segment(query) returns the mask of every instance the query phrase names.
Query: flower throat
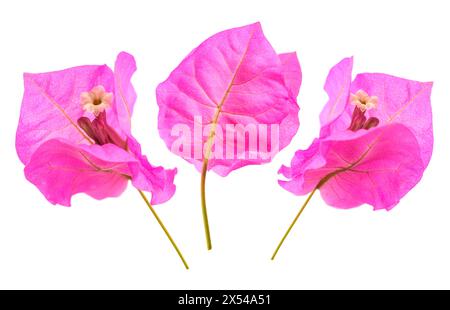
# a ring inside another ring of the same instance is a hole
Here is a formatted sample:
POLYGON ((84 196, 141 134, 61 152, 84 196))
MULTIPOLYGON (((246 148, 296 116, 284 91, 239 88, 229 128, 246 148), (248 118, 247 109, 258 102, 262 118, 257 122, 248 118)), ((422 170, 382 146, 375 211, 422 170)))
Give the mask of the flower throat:
POLYGON ((101 145, 111 143, 123 149, 127 150, 127 142, 123 140, 120 136, 107 122, 106 109, 110 107, 113 99, 113 94, 106 92, 103 86, 99 85, 94 87, 91 91, 81 93, 80 97, 80 101, 85 111, 92 113, 95 117, 92 121, 87 117, 83 116, 78 119, 77 122, 80 127, 96 144, 101 145))

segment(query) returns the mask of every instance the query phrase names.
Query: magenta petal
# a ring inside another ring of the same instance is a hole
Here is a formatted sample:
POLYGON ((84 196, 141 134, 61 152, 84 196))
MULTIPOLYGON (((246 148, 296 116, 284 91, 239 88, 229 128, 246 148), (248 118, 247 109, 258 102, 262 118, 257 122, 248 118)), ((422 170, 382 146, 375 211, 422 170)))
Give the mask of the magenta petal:
POLYGON ((432 115, 430 99, 432 84, 408 80, 384 74, 374 74, 370 73, 360 74, 351 83, 352 58, 346 58, 330 70, 325 86, 330 99, 321 114, 321 125, 320 138, 315 140, 308 150, 296 152, 290 167, 281 167, 280 172, 290 180, 278 182, 285 189, 299 195, 307 194, 318 186, 325 201, 332 206, 345 209, 355 207, 365 203, 372 205, 376 209, 392 209, 401 198, 419 182, 431 156, 433 145, 432 115), (359 94, 364 101, 350 102, 350 94, 359 94), (357 103, 365 105, 369 100, 373 103, 364 110, 357 103))
POLYGON ((300 74, 300 70, 295 61, 292 54, 284 57, 285 66, 262 33, 260 23, 224 31, 212 36, 191 52, 171 74, 167 80, 157 87, 157 98, 159 109, 158 127, 161 136, 170 150, 194 164, 200 170, 204 158, 202 150, 208 138, 208 134, 202 136, 202 130, 205 125, 218 123, 223 137, 215 136, 215 145, 222 145, 222 151, 214 152, 213 157, 209 160, 208 167, 221 175, 226 175, 237 168, 247 165, 268 162, 276 152, 277 146, 281 149, 290 142, 298 127, 298 105, 293 97, 298 91, 300 77, 294 77, 295 73, 300 74), (278 141, 272 141, 269 132, 264 151, 245 141, 245 133, 239 130, 227 145, 246 145, 241 151, 232 148, 230 157, 226 153, 225 146, 226 125, 254 126, 264 124, 268 126, 277 125, 281 134, 278 141), (186 137, 184 144, 188 151, 180 152, 172 147, 181 138, 171 131, 181 126, 186 127, 193 136, 186 137), (200 135, 195 137, 195 131, 197 125, 200 129, 200 135), (272 150, 276 150, 271 154, 266 154, 272 150), (195 120, 196 115, 202 120, 195 120), (290 70, 288 75, 286 67, 290 70))
POLYGON ((433 139, 432 116, 430 97, 433 83, 430 82, 426 83, 404 79, 384 74, 379 74, 365 73, 357 75, 351 86, 351 92, 355 92, 360 89, 364 90, 368 93, 378 97, 378 109, 369 111, 369 116, 376 115, 382 125, 388 123, 400 123, 409 128, 415 136, 420 146, 423 163, 427 166, 431 157, 433 146, 433 139))
POLYGON ((136 69, 136 64, 133 56, 125 52, 121 52, 117 57, 114 70, 115 84, 115 104, 112 108, 113 114, 116 118, 111 117, 108 121, 113 128, 120 128, 125 135, 131 135, 131 118, 134 106, 137 96, 133 86, 131 83, 131 79, 136 69))
POLYGON ((283 72, 285 80, 286 85, 289 89, 294 99, 298 96, 302 80, 302 74, 300 64, 298 60, 297 54, 294 52, 290 52, 292 53, 288 53, 278 54, 283 67, 283 72))
POLYGON ((119 196, 126 188, 130 171, 128 162, 135 161, 130 154, 114 145, 108 144, 102 146, 96 145, 82 145, 76 146, 65 140, 53 139, 45 142, 35 151, 25 169, 26 178, 38 188, 51 203, 70 206, 72 196, 78 193, 85 193, 96 199, 119 196))
POLYGON ((77 121, 84 113, 80 103, 80 94, 84 91, 88 91, 98 85, 103 85, 108 92, 112 92, 114 88, 114 80, 113 73, 107 66, 82 66, 54 72, 35 74, 24 74, 24 93, 16 137, 16 147, 20 160, 26 165, 32 155, 41 144, 50 139, 61 138, 68 140, 73 143, 87 143, 86 135, 77 125, 77 121))
POLYGON ((154 205, 164 203, 174 195, 176 188, 174 184, 174 178, 177 172, 177 169, 165 169, 161 166, 155 167, 150 164, 146 156, 142 155, 140 144, 133 138, 129 136, 128 143, 130 151, 135 156, 139 163, 139 165, 131 166, 132 184, 138 189, 152 193, 151 202, 154 205))
POLYGON ((333 121, 342 114, 347 105, 351 81, 352 81, 352 74, 353 58, 345 58, 331 69, 327 78, 324 88, 330 98, 319 116, 322 128, 333 121))
POLYGON ((320 169, 326 165, 326 159, 322 154, 321 147, 322 147, 320 139, 315 139, 311 145, 307 150, 300 150, 296 152, 291 162, 291 167, 283 166, 279 169, 278 173, 283 175, 286 179, 292 179, 288 181, 279 180, 280 185, 287 190, 297 195, 305 195, 315 188, 322 177, 329 171, 326 168, 324 172, 320 169), (318 178, 305 178, 305 174, 314 171, 314 174, 318 176, 318 178))
POLYGON ((71 196, 83 192, 97 199, 119 196, 125 190, 127 183, 130 179, 136 188, 152 193, 152 203, 157 204, 165 202, 173 196, 175 189, 173 182, 176 170, 166 170, 161 167, 154 167, 149 164, 146 157, 140 153, 140 146, 133 138, 129 138, 130 153, 112 144, 98 145, 80 145, 76 146, 65 140, 52 139, 44 143, 38 148, 25 168, 25 174, 28 180, 38 187, 39 189, 51 203, 70 206, 71 196))
POLYGON ((401 124, 393 124, 375 128, 365 134, 354 139, 337 141, 324 139, 316 140, 308 150, 297 152, 290 168, 282 168, 281 172, 291 180, 279 182, 282 186, 295 194, 304 194, 311 191, 325 176, 332 176, 320 189, 322 196, 329 205, 344 209, 358 206, 364 203, 370 204, 376 209, 390 209, 396 205, 402 197, 420 181, 425 168, 421 158, 419 145, 416 138, 410 129, 401 124))
POLYGON ((49 201, 55 204, 70 205, 71 198, 74 194, 83 192, 97 199, 101 199, 120 195, 126 187, 128 180, 132 180, 133 184, 138 188, 152 193, 152 202, 156 204, 166 201, 174 194, 175 188, 173 180, 177 170, 166 170, 161 167, 154 167, 149 164, 146 157, 141 154, 139 145, 131 136, 131 116, 136 98, 136 94, 131 82, 131 78, 136 69, 134 57, 122 51, 117 57, 114 74, 107 66, 82 66, 55 72, 24 75, 25 88, 16 140, 16 146, 20 159, 26 164, 25 173, 28 180, 37 186, 49 201), (106 94, 101 105, 93 102, 99 98, 88 97, 87 102, 85 93, 81 99, 81 92, 90 92, 89 96, 98 96, 99 90, 114 94, 106 94), (95 104, 97 109, 91 109, 95 104))

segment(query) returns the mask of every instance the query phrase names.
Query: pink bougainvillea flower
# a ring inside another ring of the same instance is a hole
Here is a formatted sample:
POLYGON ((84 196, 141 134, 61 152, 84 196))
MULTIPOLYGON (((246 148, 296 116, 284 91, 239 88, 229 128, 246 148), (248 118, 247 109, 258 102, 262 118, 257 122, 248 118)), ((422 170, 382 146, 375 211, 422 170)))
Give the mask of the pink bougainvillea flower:
POLYGON ((205 201, 205 180, 207 170, 212 170, 222 176, 228 175, 231 171, 247 165, 255 165, 269 162, 278 151, 287 146, 299 127, 298 114, 299 108, 296 101, 301 82, 301 69, 295 53, 290 53, 278 55, 265 37, 258 22, 247 26, 227 30, 214 35, 195 48, 157 89, 157 99, 159 107, 159 133, 170 150, 194 165, 202 173, 201 188, 202 205, 208 249, 211 248, 205 201))
MULTIPOLYGON (((114 71, 105 65, 87 65, 54 72, 34 74, 24 74, 24 92, 19 123, 16 136, 16 147, 19 158, 25 165, 25 177, 38 188, 50 203, 71 206, 71 197, 78 193, 85 193, 96 199, 119 196, 126 188, 129 181, 137 188, 158 221, 162 225, 151 204, 160 204, 171 198, 175 192, 174 177, 177 169, 169 170, 151 165, 141 151, 139 143, 131 136, 131 118, 136 97, 131 78, 136 69, 135 59, 130 55, 122 51, 117 58, 114 71), (151 192, 151 202, 147 201, 143 191, 151 192)), ((179 251, 172 239, 168 236, 178 253, 179 251)))
POLYGON ((279 246, 287 235, 315 191, 319 190, 326 203, 336 208, 347 209, 366 204, 373 206, 374 210, 390 210, 419 182, 430 160, 433 146, 432 114, 430 100, 432 82, 419 82, 377 73, 359 73, 352 82, 352 58, 346 58, 330 70, 325 86, 329 99, 320 116, 321 130, 319 138, 315 139, 308 149, 297 151, 291 162, 291 167, 281 167, 280 173, 289 180, 280 180, 279 184, 287 190, 297 195, 310 194, 279 246))

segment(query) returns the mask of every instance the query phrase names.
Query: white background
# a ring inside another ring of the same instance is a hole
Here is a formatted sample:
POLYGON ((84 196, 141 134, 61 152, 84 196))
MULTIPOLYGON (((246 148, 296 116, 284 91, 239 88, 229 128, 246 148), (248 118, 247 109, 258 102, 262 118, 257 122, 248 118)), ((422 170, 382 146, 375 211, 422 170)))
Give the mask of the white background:
POLYGON ((321 288, 350 289, 450 288, 450 213, 449 192, 450 54, 448 31, 450 23, 447 1, 222 1, 162 1, 157 4, 150 1, 13 1, 0 3, 0 288, 82 289, 317 289, 321 288), (178 168, 176 195, 168 203, 155 207, 191 264, 191 270, 185 270, 161 230, 135 190, 130 186, 120 198, 97 201, 83 194, 74 196, 72 208, 51 205, 23 175, 23 166, 16 156, 14 141, 23 89, 22 72, 44 72, 84 64, 113 64, 117 53, 124 50, 136 56, 138 70, 133 81, 138 94, 133 129, 152 163, 178 168), (199 174, 191 165, 170 153, 158 135, 155 89, 192 48, 217 31, 260 21, 267 37, 278 52, 297 51, 303 70, 303 82, 299 97, 301 127, 291 145, 280 153, 271 164, 243 168, 224 178, 210 173, 207 180, 207 195, 213 245, 212 252, 206 252, 200 208, 199 174), (434 81, 432 100, 434 116, 435 144, 434 154, 421 182, 391 211, 374 211, 368 206, 347 210, 338 210, 326 205, 318 195, 314 197, 274 262, 270 261, 272 251, 304 200, 285 191, 277 185, 277 170, 282 163, 288 163, 296 149, 307 147, 319 130, 318 116, 327 98, 323 86, 328 70, 344 57, 355 55, 354 72, 381 72, 422 81, 434 81))

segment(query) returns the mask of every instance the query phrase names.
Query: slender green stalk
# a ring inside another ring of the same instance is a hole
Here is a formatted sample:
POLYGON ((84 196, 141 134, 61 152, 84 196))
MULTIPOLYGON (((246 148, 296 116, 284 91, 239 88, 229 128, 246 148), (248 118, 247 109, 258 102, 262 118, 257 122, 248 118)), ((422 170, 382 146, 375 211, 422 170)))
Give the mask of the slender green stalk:
POLYGON ((202 212, 204 225, 206 241, 207 245, 207 249, 210 250, 212 249, 212 245, 211 240, 209 225, 207 210, 206 205, 206 199, 205 186, 207 169, 208 163, 208 159, 206 158, 204 159, 203 164, 201 176, 201 198, 202 212))
POLYGON ((278 252, 285 240, 297 221, 300 216, 312 197, 317 189, 319 188, 317 186, 309 195, 291 224, 281 240, 273 254, 271 258, 271 260, 274 260, 278 252))
POLYGON ((189 269, 189 267, 181 252, 175 242, 171 236, 163 223, 150 203, 144 193, 140 190, 138 190, 139 193, 143 199, 154 216, 166 235, 182 261, 186 269, 189 269))

